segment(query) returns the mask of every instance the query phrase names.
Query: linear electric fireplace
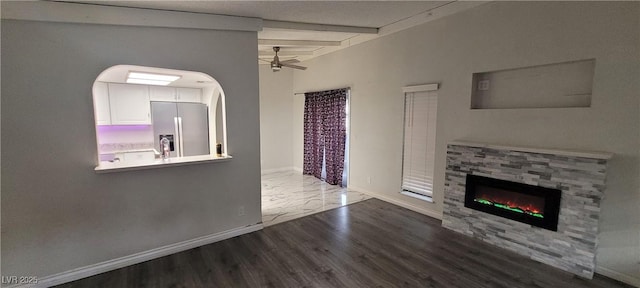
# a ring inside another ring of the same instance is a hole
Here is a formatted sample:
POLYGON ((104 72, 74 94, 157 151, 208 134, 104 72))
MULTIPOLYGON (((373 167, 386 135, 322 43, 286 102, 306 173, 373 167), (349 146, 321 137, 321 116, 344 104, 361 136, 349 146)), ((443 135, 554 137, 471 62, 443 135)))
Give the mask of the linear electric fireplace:
POLYGON ((442 226, 448 229, 475 238, 582 277, 592 279, 595 268, 601 203, 606 185, 607 165, 612 157, 611 153, 525 147, 457 141, 447 144, 447 161, 445 177, 442 226), (537 185, 557 189, 549 189, 509 182, 484 178, 486 177, 537 185), (533 196, 535 200, 520 198, 513 193, 533 196), (498 190, 498 195, 483 193, 487 190, 498 190), (503 193, 514 199, 502 199, 503 193))
POLYGON ((560 204, 561 190, 490 178, 468 174, 466 180, 465 203, 465 207, 481 211, 550 230, 557 231, 558 219, 560 204))

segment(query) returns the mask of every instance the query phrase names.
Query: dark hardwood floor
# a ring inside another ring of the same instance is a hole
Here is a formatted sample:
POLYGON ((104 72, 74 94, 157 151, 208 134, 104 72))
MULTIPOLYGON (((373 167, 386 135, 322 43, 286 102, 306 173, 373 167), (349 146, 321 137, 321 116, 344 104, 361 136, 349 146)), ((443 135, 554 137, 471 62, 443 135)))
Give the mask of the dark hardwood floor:
POLYGON ((268 227, 263 230, 76 281, 57 287, 506 287, 631 287, 599 275, 592 280, 586 280, 510 252, 442 228, 440 221, 376 199, 362 202, 268 227))

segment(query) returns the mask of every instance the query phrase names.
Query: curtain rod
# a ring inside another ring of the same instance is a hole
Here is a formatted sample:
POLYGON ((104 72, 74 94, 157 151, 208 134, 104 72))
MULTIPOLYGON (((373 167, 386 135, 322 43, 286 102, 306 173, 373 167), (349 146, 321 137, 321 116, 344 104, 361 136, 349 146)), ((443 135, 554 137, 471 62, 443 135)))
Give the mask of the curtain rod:
POLYGON ((322 92, 326 91, 342 89, 346 89, 350 90, 352 88, 350 87, 341 87, 343 88, 330 89, 321 91, 317 91, 301 92, 295 92, 294 95, 303 95, 307 93, 311 93, 322 92))

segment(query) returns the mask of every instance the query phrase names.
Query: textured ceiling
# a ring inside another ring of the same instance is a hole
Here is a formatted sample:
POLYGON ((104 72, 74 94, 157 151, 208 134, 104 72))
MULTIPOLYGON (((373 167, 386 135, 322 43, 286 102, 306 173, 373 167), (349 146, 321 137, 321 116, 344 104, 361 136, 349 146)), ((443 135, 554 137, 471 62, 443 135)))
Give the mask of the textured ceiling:
MULTIPOLYGON (((111 1, 71 0, 66 2, 138 8, 189 12, 260 18, 266 20, 315 24, 335 25, 374 28, 380 28, 428 12, 435 11, 439 8, 457 1, 284 1, 278 0, 256 1, 243 1, 239 0, 223 1, 204 0, 194 1, 174 1, 154 0, 132 1, 111 1)), ((320 55, 348 47, 351 42, 346 42, 356 38, 363 34, 339 32, 330 28, 322 31, 293 28, 289 25, 271 27, 266 23, 262 31, 258 32, 258 40, 269 40, 258 46, 259 56, 261 64, 267 64, 274 57, 273 46, 282 47, 279 55, 284 59, 294 58, 302 61, 316 57, 320 55), (327 41, 338 43, 338 47, 334 45, 320 42, 327 41)))
POLYGON ((169 10, 239 16, 254 17, 271 20, 321 24, 328 24, 378 28, 438 7, 452 1, 236 1, 148 1, 70 1, 106 5, 169 10))

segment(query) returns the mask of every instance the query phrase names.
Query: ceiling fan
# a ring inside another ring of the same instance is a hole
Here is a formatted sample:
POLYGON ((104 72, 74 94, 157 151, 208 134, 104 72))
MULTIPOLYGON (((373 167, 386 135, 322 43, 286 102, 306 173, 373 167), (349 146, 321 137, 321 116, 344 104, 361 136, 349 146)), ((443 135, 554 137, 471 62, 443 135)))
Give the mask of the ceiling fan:
POLYGON ((277 72, 281 70, 282 67, 286 67, 296 69, 302 70, 306 70, 308 68, 307 67, 300 66, 291 64, 300 62, 299 60, 295 59, 286 60, 282 61, 279 60, 278 53, 280 51, 280 47, 276 46, 277 47, 273 47, 273 49, 276 53, 273 59, 273 61, 264 60, 260 59, 259 60, 270 63, 270 66, 273 72, 277 72))

